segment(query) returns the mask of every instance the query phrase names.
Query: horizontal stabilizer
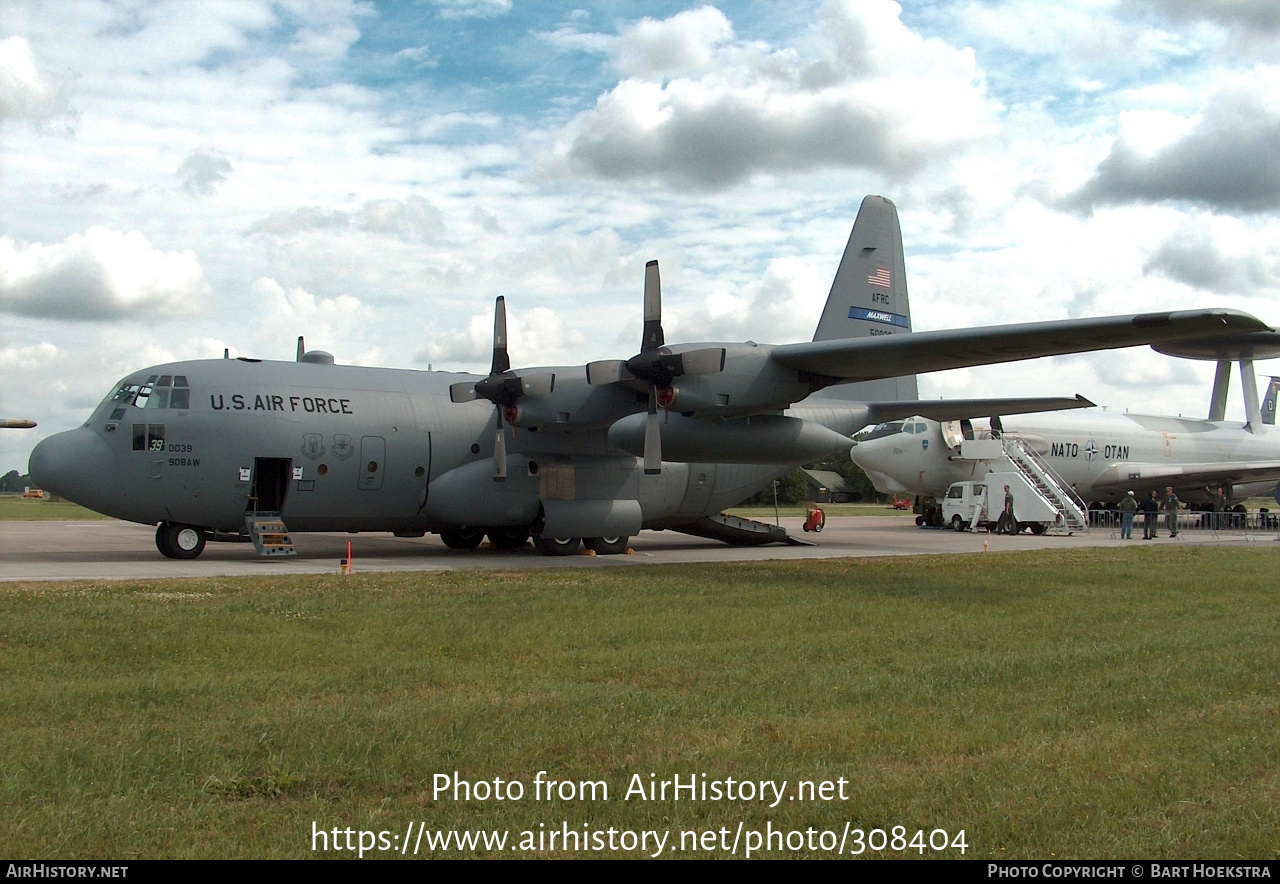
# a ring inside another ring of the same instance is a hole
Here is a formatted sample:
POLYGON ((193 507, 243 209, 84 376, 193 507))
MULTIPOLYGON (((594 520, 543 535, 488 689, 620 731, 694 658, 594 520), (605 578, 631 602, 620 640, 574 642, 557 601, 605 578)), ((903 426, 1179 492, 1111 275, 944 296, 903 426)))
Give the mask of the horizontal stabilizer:
POLYGON ((1096 404, 1078 395, 1072 398, 1060 397, 946 400, 911 400, 868 403, 868 423, 879 423, 909 417, 922 417, 941 422, 973 418, 1066 410, 1091 407, 1096 404))

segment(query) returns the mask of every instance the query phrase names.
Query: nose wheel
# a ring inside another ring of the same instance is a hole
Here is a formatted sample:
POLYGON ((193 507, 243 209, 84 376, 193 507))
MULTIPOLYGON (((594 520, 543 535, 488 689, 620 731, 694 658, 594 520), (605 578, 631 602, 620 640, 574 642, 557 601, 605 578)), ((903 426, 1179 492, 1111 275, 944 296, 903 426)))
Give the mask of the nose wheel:
POLYGON ((196 559, 203 551, 206 544, 206 536, 203 530, 192 526, 165 522, 158 525, 156 533, 156 544, 159 551, 167 558, 183 560, 196 559))

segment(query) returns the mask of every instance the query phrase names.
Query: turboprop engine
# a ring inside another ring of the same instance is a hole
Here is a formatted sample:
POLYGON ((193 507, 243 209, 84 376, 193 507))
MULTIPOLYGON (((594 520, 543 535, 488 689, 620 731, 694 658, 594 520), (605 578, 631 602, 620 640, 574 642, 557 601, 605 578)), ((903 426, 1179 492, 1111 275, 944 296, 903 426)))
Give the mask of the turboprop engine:
MULTIPOLYGON (((783 415, 757 415, 729 420, 709 420, 675 414, 658 417, 663 459, 676 462, 710 462, 752 464, 771 464, 817 460, 849 447, 848 437, 812 421, 783 415)), ((610 443, 620 449, 638 456, 643 456, 648 415, 634 414, 615 422, 607 433, 610 443)))

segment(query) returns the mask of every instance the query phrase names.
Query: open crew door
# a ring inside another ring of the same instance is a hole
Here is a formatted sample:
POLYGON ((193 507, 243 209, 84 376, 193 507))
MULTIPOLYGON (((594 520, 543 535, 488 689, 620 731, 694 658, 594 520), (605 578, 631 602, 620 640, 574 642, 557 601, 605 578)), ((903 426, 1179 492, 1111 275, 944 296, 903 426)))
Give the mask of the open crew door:
POLYGON ((297 554, 283 522, 280 518, 292 477, 293 470, 291 458, 255 458, 249 501, 245 516, 246 530, 260 555, 271 557, 278 556, 291 556, 297 554))
POLYGON ((282 511, 292 477, 292 458, 255 458, 255 461, 247 512, 278 514, 282 511))

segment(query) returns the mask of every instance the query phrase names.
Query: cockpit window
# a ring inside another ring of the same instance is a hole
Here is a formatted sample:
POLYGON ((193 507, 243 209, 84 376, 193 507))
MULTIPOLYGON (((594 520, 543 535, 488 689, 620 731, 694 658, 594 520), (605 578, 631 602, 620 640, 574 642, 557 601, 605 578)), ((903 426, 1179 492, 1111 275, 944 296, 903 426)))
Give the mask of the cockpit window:
POLYGON ((927 425, 923 423, 915 423, 914 428, 915 434, 923 434, 927 432, 927 425))
POLYGON ((140 385, 127 383, 122 385, 113 397, 112 401, 121 402, 133 403, 134 398, 140 389, 140 385))
POLYGON ((862 441, 868 441, 893 435, 902 432, 903 426, 903 421, 897 421, 878 424, 862 441))
POLYGON ((152 375, 145 384, 123 383, 114 395, 111 400, 124 406, 153 409, 186 409, 190 407, 190 392, 186 376, 156 376, 152 375))

